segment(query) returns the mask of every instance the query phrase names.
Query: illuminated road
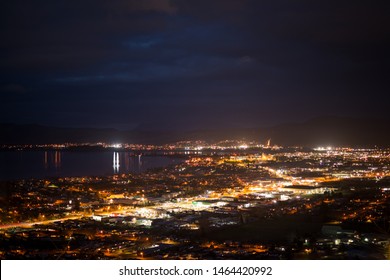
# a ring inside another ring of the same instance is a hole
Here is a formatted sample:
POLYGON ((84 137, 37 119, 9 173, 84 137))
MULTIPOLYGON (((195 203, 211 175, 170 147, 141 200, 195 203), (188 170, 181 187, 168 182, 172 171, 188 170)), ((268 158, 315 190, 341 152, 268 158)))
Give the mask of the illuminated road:
POLYGON ((0 225, 0 229, 2 230, 11 228, 22 227, 32 227, 33 225, 42 224, 50 224, 56 222, 60 222, 68 220, 76 220, 86 216, 79 214, 81 215, 74 215, 67 217, 59 219, 55 219, 42 221, 32 222, 25 222, 8 224, 4 225, 0 225))

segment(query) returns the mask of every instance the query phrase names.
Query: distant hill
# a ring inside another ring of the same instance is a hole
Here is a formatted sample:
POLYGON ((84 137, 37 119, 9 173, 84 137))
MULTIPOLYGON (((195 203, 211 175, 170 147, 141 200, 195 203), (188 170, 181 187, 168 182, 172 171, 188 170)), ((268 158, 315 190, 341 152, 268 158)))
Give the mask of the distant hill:
POLYGON ((132 143, 166 143, 170 142, 176 138, 175 133, 169 132, 156 132, 135 130, 131 131, 123 131, 115 129, 105 128, 106 129, 90 128, 74 128, 54 127, 31 124, 22 125, 14 124, 0 124, 0 145, 21 144, 50 144, 73 143, 95 143, 99 142, 114 143, 119 143, 123 142, 132 143))
POLYGON ((338 146, 372 147, 374 146, 385 147, 390 147, 390 120, 361 119, 353 118, 326 117, 312 119, 304 123, 285 124, 269 128, 264 131, 274 142, 289 146, 293 145, 308 146, 327 146, 325 145, 338 146))
POLYGON ((271 139, 272 143, 287 146, 305 146, 310 147, 323 145, 365 147, 390 147, 390 120, 382 120, 330 117, 313 118, 303 123, 290 123, 269 127, 245 129, 233 129, 201 130, 188 132, 172 131, 159 132, 134 130, 130 131, 124 131, 113 129, 79 128, 68 128, 52 127, 30 124, 32 125, 0 124, 0 145, 19 144, 45 144, 73 142, 71 143, 103 142, 112 143, 116 142, 158 144, 170 143, 185 140, 194 140, 217 141, 227 139, 240 139, 264 141, 271 139))

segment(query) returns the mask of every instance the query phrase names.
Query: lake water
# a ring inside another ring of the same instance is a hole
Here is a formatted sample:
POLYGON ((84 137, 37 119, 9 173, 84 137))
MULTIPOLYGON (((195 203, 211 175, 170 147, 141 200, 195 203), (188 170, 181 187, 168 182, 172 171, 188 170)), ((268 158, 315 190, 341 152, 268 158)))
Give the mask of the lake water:
POLYGON ((126 173, 140 173, 152 168, 164 167, 183 162, 184 159, 164 156, 134 156, 127 152, 111 152, 107 151, 93 152, 51 151, 0 151, 0 180, 10 180, 36 178, 65 177, 76 176, 102 176, 126 173))

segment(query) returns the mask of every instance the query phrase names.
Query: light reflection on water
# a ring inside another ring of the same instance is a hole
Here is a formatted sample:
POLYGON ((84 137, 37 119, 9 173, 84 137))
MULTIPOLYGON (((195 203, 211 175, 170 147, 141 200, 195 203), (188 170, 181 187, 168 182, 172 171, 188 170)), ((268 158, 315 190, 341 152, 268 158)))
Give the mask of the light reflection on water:
POLYGON ((119 160, 119 154, 118 152, 114 152, 113 155, 113 168, 114 174, 118 174, 119 172, 120 163, 119 160))

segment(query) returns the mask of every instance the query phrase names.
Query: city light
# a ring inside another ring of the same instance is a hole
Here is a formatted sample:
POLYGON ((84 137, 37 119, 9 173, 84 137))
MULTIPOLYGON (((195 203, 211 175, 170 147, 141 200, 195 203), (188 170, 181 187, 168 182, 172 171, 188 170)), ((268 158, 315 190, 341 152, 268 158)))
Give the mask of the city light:
MULTIPOLYGON (((189 150, 169 144, 169 156, 186 157, 175 164, 141 173, 125 173, 120 168, 120 160, 138 162, 140 154, 112 151, 112 176, 61 177, 56 179, 28 180, 15 181, 13 187, 15 191, 9 201, 19 200, 19 204, 7 204, 7 212, 2 209, 3 221, 0 230, 5 238, 29 238, 35 242, 48 238, 56 242, 68 236, 67 250, 79 258, 83 258, 86 250, 94 256, 102 258, 121 258, 128 256, 135 258, 159 258, 162 249, 164 258, 205 258, 210 252, 237 257, 250 257, 262 258, 272 253, 279 258, 287 256, 287 246, 293 246, 296 259, 303 255, 324 258, 348 257, 345 250, 364 243, 386 249, 390 241, 373 231, 369 234, 375 238, 364 236, 356 230, 343 229, 340 225, 358 223, 378 225, 384 222, 382 214, 390 198, 389 189, 385 182, 390 175, 389 167, 390 151, 385 149, 322 148, 302 150, 298 148, 280 149, 271 152, 265 147, 249 150, 249 145, 228 142, 236 148, 218 155, 214 151, 222 151, 222 145, 195 142, 189 150), (282 234, 276 224, 292 220, 293 231, 298 232, 301 227, 313 228, 305 221, 317 220, 321 223, 319 229, 310 233, 316 241, 299 236, 305 246, 300 248, 285 242, 277 251, 271 251, 272 243, 265 241, 260 250, 255 243, 236 242, 229 232, 238 230, 238 236, 257 236, 259 230, 271 226, 275 228, 269 238, 282 234), (207 246, 193 241, 191 235, 207 237, 210 241, 218 230, 223 231, 232 244, 228 246, 222 242, 207 246), (212 146, 216 149, 203 149, 202 154, 198 154, 199 148, 212 146), (186 250, 170 251, 172 245, 186 250), (170 245, 162 245, 167 237, 171 240, 170 245), (33 216, 35 209, 39 209, 38 215, 33 216), (329 246, 332 250, 323 250, 324 246, 329 246), (364 182, 364 187, 359 187, 360 182, 364 182), (143 255, 138 252, 141 247, 143 255)), ((16 255, 29 250, 20 245, 19 251, 8 252, 16 255)), ((153 160, 152 152, 143 154, 148 161, 153 160)), ((184 147, 190 147, 192 143, 186 142, 184 147)), ((49 254, 57 255, 54 248, 49 254)))

